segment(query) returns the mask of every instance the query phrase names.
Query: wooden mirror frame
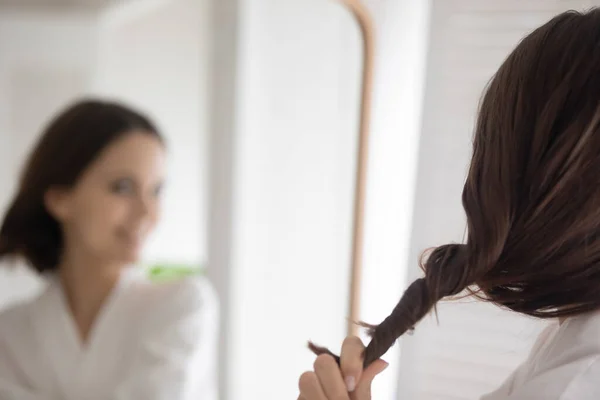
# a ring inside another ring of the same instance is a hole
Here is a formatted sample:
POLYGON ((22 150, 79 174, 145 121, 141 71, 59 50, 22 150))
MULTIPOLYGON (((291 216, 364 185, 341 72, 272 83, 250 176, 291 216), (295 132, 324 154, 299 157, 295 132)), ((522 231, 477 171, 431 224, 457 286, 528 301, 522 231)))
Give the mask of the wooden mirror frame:
POLYGON ((359 319, 360 309, 360 287, 363 267, 364 241, 364 223, 368 156, 370 133, 371 101, 372 97, 374 64, 374 27, 373 20, 366 6, 359 0, 339 0, 343 6, 349 10, 358 23, 363 43, 363 68, 362 73, 360 115, 358 145, 358 155, 355 182, 351 262, 348 321, 347 331, 348 335, 358 335, 358 328, 356 323, 359 319))

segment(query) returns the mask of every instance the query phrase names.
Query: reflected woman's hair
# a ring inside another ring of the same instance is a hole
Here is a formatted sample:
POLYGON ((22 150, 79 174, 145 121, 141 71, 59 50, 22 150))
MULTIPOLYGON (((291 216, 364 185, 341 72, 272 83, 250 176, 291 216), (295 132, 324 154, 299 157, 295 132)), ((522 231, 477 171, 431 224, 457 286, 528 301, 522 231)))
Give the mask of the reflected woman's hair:
MULTIPOLYGON (((474 139, 472 158, 462 197, 467 218, 468 236, 465 244, 448 244, 436 248, 421 262, 425 275, 410 285, 389 317, 379 325, 369 327, 372 340, 365 350, 365 366, 381 357, 397 339, 421 320, 443 298, 460 294, 464 291, 505 308, 534 317, 547 318, 573 316, 600 308, 600 9, 584 13, 571 11, 559 15, 527 36, 507 58, 489 84, 481 103, 474 139)), ((321 353, 328 350, 312 346, 314 352, 321 353)))
POLYGON ((50 214, 46 208, 44 198, 50 188, 72 188, 86 169, 109 144, 132 131, 138 131, 152 135, 162 140, 154 124, 143 114, 121 104, 93 99, 85 99, 72 104, 53 119, 42 134, 27 162, 20 180, 17 193, 10 205, 0 228, 0 259, 7 257, 22 257, 39 272, 55 269, 59 263, 63 241, 60 224, 50 214))

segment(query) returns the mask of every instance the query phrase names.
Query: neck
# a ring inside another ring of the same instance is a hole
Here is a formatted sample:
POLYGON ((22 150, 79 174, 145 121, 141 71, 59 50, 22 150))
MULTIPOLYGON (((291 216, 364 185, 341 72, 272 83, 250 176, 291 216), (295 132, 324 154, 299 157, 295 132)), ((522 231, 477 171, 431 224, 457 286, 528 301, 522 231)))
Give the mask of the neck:
POLYGON ((79 331, 80 338, 83 342, 87 341, 91 329, 102 307, 119 280, 122 267, 106 265, 105 263, 95 262, 84 257, 76 257, 72 256, 66 257, 59 267, 59 275, 65 294, 69 309, 79 331))

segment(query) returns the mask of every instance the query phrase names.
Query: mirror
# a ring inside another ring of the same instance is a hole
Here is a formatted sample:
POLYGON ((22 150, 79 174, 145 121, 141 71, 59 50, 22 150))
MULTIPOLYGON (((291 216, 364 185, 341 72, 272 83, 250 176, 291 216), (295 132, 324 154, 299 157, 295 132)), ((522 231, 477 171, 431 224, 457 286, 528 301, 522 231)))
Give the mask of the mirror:
MULTIPOLYGON (((362 219, 354 210, 361 124, 368 126, 368 100, 361 109, 362 90, 369 91, 372 57, 365 72, 365 42, 355 14, 365 13, 337 1, 253 1, 238 10, 236 2, 199 0, 35 1, 20 2, 0 0, 0 211, 6 212, 11 204, 25 160, 50 119, 76 99, 89 96, 111 99, 137 108, 156 122, 167 143, 168 171, 160 223, 148 242, 139 264, 145 267, 201 266, 216 289, 221 305, 221 343, 206 355, 218 366, 220 399, 295 397, 298 374, 313 362, 305 343, 311 338, 324 344, 341 342, 347 331, 351 280, 353 221, 362 219), (269 387, 258 387, 255 373, 282 359, 286 358, 269 387), (267 346, 277 351, 263 352, 267 346)), ((0 310, 37 297, 47 289, 46 282, 20 262, 15 265, 4 260, 0 272, 0 310)), ((364 174, 361 183, 358 197, 364 200, 364 174)), ((110 347, 100 347, 110 361, 110 347)))
MULTIPOLYGON (((209 234, 209 273, 221 294, 223 311, 226 352, 220 372, 227 399, 297 397, 297 379, 301 373, 312 365, 313 355, 305 348, 309 338, 324 344, 341 343, 347 329, 353 221, 353 203, 357 162, 363 64, 363 39, 354 15, 341 2, 309 0, 305 1, 255 1, 241 15, 240 30, 235 32, 237 51, 217 65, 217 70, 225 72, 232 63, 239 68, 230 75, 238 83, 231 96, 238 106, 232 127, 228 110, 232 104, 223 100, 222 120, 211 131, 216 149, 211 155, 211 220, 209 234), (268 385, 259 384, 261 372, 259 365, 278 365, 268 385)), ((216 18, 220 27, 232 26, 227 21, 216 18)), ((226 37, 230 29, 223 29, 217 36, 226 37)))

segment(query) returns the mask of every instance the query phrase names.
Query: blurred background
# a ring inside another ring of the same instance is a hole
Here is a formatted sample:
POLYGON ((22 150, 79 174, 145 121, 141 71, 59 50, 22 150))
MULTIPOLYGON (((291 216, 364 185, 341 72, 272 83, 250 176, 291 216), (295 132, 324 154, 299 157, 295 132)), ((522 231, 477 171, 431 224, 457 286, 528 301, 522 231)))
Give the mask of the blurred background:
MULTIPOLYGON (((100 95, 124 101, 152 115, 166 135, 171 159, 163 220, 147 249, 144 262, 202 265, 219 293, 222 311, 219 377, 222 400, 296 399, 298 375, 312 366, 313 357, 304 346, 309 338, 338 351, 346 330, 354 181, 358 132, 363 43, 356 21, 343 3, 325 0, 0 0, 0 211, 4 211, 16 185, 21 164, 49 116, 80 95, 100 95)), ((563 0, 363 0, 373 18, 376 38, 363 277, 361 283, 361 319, 375 324, 388 315, 409 281, 419 275, 417 256, 428 247, 463 239, 465 225, 460 196, 469 158, 471 134, 479 95, 498 66, 523 35, 563 10, 589 8, 599 1, 563 0)), ((440 305, 439 322, 430 317, 385 356, 392 366, 377 380, 373 399, 473 399, 497 386, 527 353, 542 324, 469 300, 440 305)), ((0 308, 37 293, 39 281, 24 268, 0 270, 0 308)))

